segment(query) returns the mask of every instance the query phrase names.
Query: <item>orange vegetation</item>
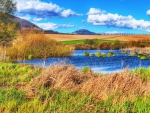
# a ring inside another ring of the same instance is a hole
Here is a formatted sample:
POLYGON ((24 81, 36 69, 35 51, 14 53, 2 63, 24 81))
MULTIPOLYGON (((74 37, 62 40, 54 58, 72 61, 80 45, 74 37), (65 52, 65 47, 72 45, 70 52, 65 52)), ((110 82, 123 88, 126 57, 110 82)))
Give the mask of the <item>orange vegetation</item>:
POLYGON ((34 92, 38 93, 37 92, 36 90, 39 86, 52 89, 58 89, 74 91, 79 91, 83 93, 90 94, 98 99, 103 100, 107 100, 107 98, 111 96, 116 96, 114 97, 118 98, 116 102, 122 101, 125 99, 133 99, 137 96, 141 96, 149 93, 150 89, 149 91, 150 84, 148 79, 148 81, 141 81, 143 80, 139 77, 134 75, 133 73, 131 76, 127 68, 124 72, 118 73, 114 73, 103 76, 101 76, 90 71, 86 74, 82 72, 79 72, 74 66, 70 66, 64 65, 63 66, 57 65, 53 65, 43 71, 42 74, 31 80, 29 84, 27 84, 25 90, 26 88, 27 93, 27 95, 29 91, 31 95, 31 90, 29 89, 34 89, 33 94, 32 93, 33 97, 35 94, 34 92), (120 98, 121 96, 121 100, 120 98))
POLYGON ((117 36, 109 35, 72 35, 58 34, 44 34, 49 37, 57 40, 58 41, 76 40, 89 39, 97 39, 110 40, 114 40, 127 41, 136 40, 134 41, 146 39, 150 39, 150 35, 129 35, 121 36, 117 35, 119 36, 115 35, 117 36))

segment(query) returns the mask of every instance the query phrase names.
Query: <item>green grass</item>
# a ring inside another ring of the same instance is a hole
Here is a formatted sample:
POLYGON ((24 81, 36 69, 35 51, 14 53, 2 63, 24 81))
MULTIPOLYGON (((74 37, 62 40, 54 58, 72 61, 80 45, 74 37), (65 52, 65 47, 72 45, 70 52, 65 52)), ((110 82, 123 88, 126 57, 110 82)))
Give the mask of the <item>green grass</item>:
MULTIPOLYGON (((69 41, 61 41, 62 44, 84 44, 85 40, 71 40, 69 41)), ((114 43, 116 41, 114 40, 109 40, 97 39, 96 41, 97 43, 104 42, 109 42, 114 43)))
POLYGON ((110 97, 105 101, 98 101, 90 95, 84 94, 77 92, 73 92, 61 90, 53 90, 41 89, 41 93, 37 96, 31 100, 26 100, 24 92, 15 90, 16 89, 8 89, 6 90, 1 90, 0 93, 0 108, 6 111, 9 113, 15 112, 20 113, 35 113, 33 112, 40 113, 45 113, 47 112, 56 113, 60 112, 65 113, 98 113, 102 112, 109 113, 118 113, 122 112, 127 113, 149 113, 150 109, 150 98, 149 96, 141 97, 137 97, 132 101, 128 100, 118 103, 113 103, 114 97, 110 97))
POLYGON ((132 76, 132 74, 133 74, 140 77, 143 81, 148 81, 146 80, 150 79, 150 67, 146 68, 138 68, 140 69, 136 68, 130 72, 132 76))
POLYGON ((3 87, 12 86, 18 83, 19 82, 28 82, 33 78, 39 74, 41 70, 38 66, 37 69, 32 69, 32 66, 26 65, 17 64, 7 63, 0 63, 0 87, 3 87))
MULTIPOLYGON (((56 89, 38 88, 39 92, 35 97, 31 99, 27 99, 27 97, 25 91, 15 89, 15 85, 19 82, 28 82, 33 78, 37 76, 41 73, 41 69, 39 68, 35 68, 31 67, 33 66, 8 63, 0 63, 0 85, 1 83, 0 90, 0 112, 5 113, 57 113, 61 112, 62 113, 112 113, 121 113, 119 112, 128 113, 149 113, 150 109, 150 96, 141 96, 137 97, 134 99, 128 99, 121 102, 115 102, 122 97, 118 95, 114 95, 110 97, 108 97, 105 101, 103 100, 99 100, 91 94, 84 94, 80 92, 76 91, 64 90, 56 89)), ((140 69, 136 69, 131 72, 131 74, 136 74, 141 77, 144 81, 150 79, 150 68, 142 68, 140 69)), ((85 67, 82 71, 86 73, 89 67, 85 67)))

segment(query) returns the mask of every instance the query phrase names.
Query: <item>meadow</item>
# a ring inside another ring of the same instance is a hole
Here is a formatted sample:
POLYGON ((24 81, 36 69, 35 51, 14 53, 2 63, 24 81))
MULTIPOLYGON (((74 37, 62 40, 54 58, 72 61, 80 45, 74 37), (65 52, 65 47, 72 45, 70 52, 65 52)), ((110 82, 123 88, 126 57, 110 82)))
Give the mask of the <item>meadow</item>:
POLYGON ((114 113, 118 112, 129 113, 133 113, 137 112, 142 113, 148 113, 150 109, 150 100, 149 89, 150 85, 149 82, 150 78, 148 73, 150 73, 150 69, 136 69, 131 72, 127 69, 121 73, 117 73, 101 75, 97 73, 93 73, 90 69, 79 71, 73 66, 61 65, 55 65, 48 67, 50 68, 45 69, 41 67, 36 67, 28 65, 24 65, 8 63, 0 63, 0 109, 0 113, 10 113, 15 112, 20 113, 24 112, 33 113, 33 112, 40 113, 47 113, 52 112, 56 113, 60 112, 64 113, 68 112, 75 113, 79 113, 79 112, 83 113, 87 112, 88 113, 114 113), (143 77, 146 78, 143 81, 143 77))

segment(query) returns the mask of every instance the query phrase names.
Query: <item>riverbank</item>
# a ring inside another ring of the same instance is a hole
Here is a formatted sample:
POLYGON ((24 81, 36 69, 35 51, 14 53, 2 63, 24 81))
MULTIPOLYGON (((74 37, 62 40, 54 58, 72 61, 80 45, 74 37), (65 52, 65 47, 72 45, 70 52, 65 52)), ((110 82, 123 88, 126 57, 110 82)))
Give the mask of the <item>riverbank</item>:
POLYGON ((150 95, 149 91, 150 83, 149 85, 150 78, 148 73, 150 73, 150 69, 148 68, 144 70, 143 69, 139 69, 134 72, 130 72, 127 68, 124 72, 120 73, 107 74, 103 75, 94 73, 90 70, 82 71, 78 71, 77 67, 65 65, 61 66, 59 65, 55 65, 51 66, 46 69, 42 69, 42 68, 17 64, 7 63, 0 63, 0 77, 1 75, 0 84, 0 112, 6 113, 11 112, 16 112, 20 113, 25 112, 35 112, 39 113, 44 112, 73 112, 71 113, 78 112, 112 112, 110 113, 117 112, 149 112, 150 104, 150 95))

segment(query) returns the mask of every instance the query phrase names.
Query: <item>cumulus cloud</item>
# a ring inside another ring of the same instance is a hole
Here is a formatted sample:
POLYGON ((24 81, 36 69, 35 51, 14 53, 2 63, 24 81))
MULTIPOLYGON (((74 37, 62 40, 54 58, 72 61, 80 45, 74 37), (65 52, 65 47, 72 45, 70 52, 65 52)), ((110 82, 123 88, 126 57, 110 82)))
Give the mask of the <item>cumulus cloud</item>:
POLYGON ((106 11, 95 8, 90 8, 89 12, 86 14, 91 15, 102 14, 106 12, 106 11))
POLYGON ((148 10, 147 13, 147 15, 150 15, 150 10, 148 10))
POLYGON ((65 9, 56 4, 51 3, 50 1, 50 3, 39 1, 41 0, 15 0, 17 3, 17 8, 18 12, 22 14, 26 14, 35 15, 41 17, 51 17, 55 16, 64 17, 74 16, 78 16, 81 15, 75 12, 70 9, 65 9))
POLYGON ((63 17, 67 17, 76 15, 77 16, 81 16, 83 14, 80 14, 76 13, 70 9, 69 9, 62 11, 61 14, 63 17))
POLYGON ((32 20, 37 22, 43 20, 43 18, 35 18, 37 17, 33 18, 34 19, 32 20))
POLYGON ((142 20, 137 20, 130 15, 126 16, 124 16, 116 14, 108 13, 104 11, 94 8, 91 8, 87 14, 88 14, 87 22, 90 23, 94 24, 92 25, 102 26, 113 27, 120 28, 133 29, 144 30, 150 32, 150 21, 146 21, 141 19, 142 20))
POLYGON ((52 23, 48 22, 50 23, 34 23, 37 25, 42 28, 46 30, 52 30, 60 28, 70 28, 75 26, 71 24, 58 24, 52 23))

